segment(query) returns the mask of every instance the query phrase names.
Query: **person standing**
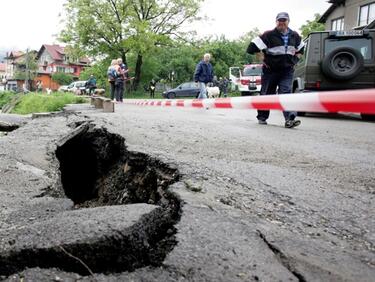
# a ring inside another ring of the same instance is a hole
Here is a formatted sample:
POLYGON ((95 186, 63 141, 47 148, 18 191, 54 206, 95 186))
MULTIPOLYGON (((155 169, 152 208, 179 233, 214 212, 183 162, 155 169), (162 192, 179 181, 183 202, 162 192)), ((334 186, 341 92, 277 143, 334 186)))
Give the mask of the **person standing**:
POLYGON ((125 89, 125 82, 128 76, 128 68, 126 64, 124 64, 122 59, 120 58, 117 59, 117 60, 119 68, 118 69, 118 73, 119 75, 117 79, 116 77, 116 83, 118 83, 118 88, 117 86, 118 92, 118 96, 116 96, 116 99, 117 101, 122 103, 125 89), (122 81, 122 86, 120 85, 121 83, 122 81))
POLYGON ((124 91, 125 73, 125 64, 123 64, 123 62, 121 58, 117 59, 116 71, 115 88, 115 92, 116 102, 121 103, 123 100, 124 91))
POLYGON ((43 90, 43 85, 41 80, 38 80, 37 85, 36 83, 37 88, 37 92, 42 92, 43 90))
POLYGON ((227 96, 229 81, 225 76, 222 81, 222 89, 223 95, 226 99, 227 96))
POLYGON ((108 68, 107 73, 108 81, 110 85, 110 94, 111 100, 115 101, 115 82, 117 75, 116 69, 117 61, 117 60, 113 60, 112 59, 111 64, 108 68))
POLYGON ((87 82, 87 87, 89 90, 89 95, 92 95, 96 88, 96 77, 95 79, 94 75, 90 75, 90 77, 88 81, 87 82))
POLYGON ((155 96, 156 83, 155 79, 152 79, 149 84, 150 98, 154 98, 155 96))
POLYGON ((198 99, 203 99, 207 98, 207 92, 206 88, 207 84, 213 81, 214 74, 213 72, 213 68, 210 62, 211 56, 211 55, 207 53, 203 56, 203 60, 202 60, 197 64, 195 72, 194 77, 195 82, 199 84, 200 92, 198 99))
MULTIPOLYGON (((272 30, 266 32, 252 40, 247 49, 248 53, 253 54, 258 53, 263 61, 263 70, 261 91, 260 95, 269 95, 276 94, 276 89, 278 94, 287 94, 292 93, 292 86, 294 70, 294 66, 298 61, 304 50, 304 44, 299 34, 289 28, 289 13, 282 12, 276 15, 276 27, 272 30)), ((300 121, 296 120, 297 112, 292 112, 284 111, 285 125, 286 128, 292 128, 300 125, 300 121)), ((258 110, 257 120, 261 124, 266 125, 270 112, 269 110, 258 110)))

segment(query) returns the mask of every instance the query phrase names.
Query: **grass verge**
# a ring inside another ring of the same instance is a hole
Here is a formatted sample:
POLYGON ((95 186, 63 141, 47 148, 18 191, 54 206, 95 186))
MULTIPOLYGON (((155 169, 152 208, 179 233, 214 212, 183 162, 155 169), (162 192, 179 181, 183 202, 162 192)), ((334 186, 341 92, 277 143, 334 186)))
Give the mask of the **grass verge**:
POLYGON ((14 96, 16 94, 9 92, 0 92, 0 109, 5 105, 9 103, 14 96))
POLYGON ((69 93, 57 93, 49 94, 41 93, 43 94, 37 93, 28 93, 30 94, 23 95, 13 110, 12 113, 20 114, 24 114, 46 112, 50 112, 62 110, 63 107, 67 104, 71 104, 84 103, 88 101, 85 98, 77 96, 73 94, 69 93))

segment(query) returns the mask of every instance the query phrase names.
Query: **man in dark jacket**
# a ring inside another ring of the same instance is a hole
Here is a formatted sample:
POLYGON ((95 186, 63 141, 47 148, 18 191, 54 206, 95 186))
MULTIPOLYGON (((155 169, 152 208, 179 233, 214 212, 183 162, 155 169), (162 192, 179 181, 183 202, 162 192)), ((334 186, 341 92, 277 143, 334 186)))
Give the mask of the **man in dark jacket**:
MULTIPOLYGON (((285 11, 276 15, 276 28, 266 32, 252 40, 246 51, 251 54, 258 53, 262 55, 263 63, 263 69, 261 95, 269 95, 276 94, 276 89, 278 94, 287 94, 292 93, 292 86, 294 70, 294 66, 298 61, 304 50, 304 44, 298 33, 289 28, 289 15, 285 11)), ((292 128, 298 126, 301 122, 295 119, 298 113, 284 111, 285 125, 286 128, 292 128)), ((270 110, 258 110, 258 114, 257 118, 259 123, 266 125, 270 110)))
POLYGON ((87 81, 85 86, 89 89, 89 95, 92 95, 94 92, 97 86, 96 85, 96 78, 92 75, 90 75, 90 77, 88 81, 87 81))
POLYGON ((211 55, 207 53, 208 54, 205 54, 202 61, 201 61, 197 64, 195 72, 194 77, 195 82, 199 84, 200 89, 200 93, 198 97, 198 99, 203 99, 207 98, 207 92, 206 87, 207 83, 212 82, 214 74, 213 73, 213 68, 209 61, 210 61, 211 57, 211 55))

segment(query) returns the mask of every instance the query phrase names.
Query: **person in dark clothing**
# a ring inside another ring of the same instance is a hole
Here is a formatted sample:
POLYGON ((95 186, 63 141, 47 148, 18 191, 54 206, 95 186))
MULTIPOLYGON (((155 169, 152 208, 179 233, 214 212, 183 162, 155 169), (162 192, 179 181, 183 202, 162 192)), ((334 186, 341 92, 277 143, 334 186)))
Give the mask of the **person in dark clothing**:
POLYGON ((156 85, 156 81, 153 79, 152 79, 149 84, 150 98, 154 98, 155 94, 156 85))
POLYGON ((126 77, 128 72, 128 68, 127 67, 123 62, 121 58, 119 58, 118 60, 117 58, 116 74, 117 74, 115 82, 115 94, 116 100, 118 103, 122 103, 123 102, 124 90, 124 85, 126 77))
POLYGON ((202 61, 201 61, 197 64, 194 76, 194 81, 199 84, 200 89, 200 93, 198 97, 198 99, 202 99, 207 98, 207 92, 206 87, 207 83, 209 83, 213 81, 214 74, 212 65, 210 63, 211 55, 207 53, 208 54, 205 54, 202 61))
MULTIPOLYGON (((276 89, 278 94, 287 94, 292 93, 292 83, 295 65, 298 61, 304 50, 304 44, 299 34, 289 28, 289 15, 285 11, 276 15, 276 25, 275 29, 266 32, 252 40, 246 51, 251 54, 261 54, 261 59, 263 59, 263 70, 261 91, 260 95, 269 95, 276 94, 276 89)), ((285 125, 286 128, 292 128, 298 126, 301 122, 295 119, 298 113, 292 112, 284 111, 285 125)), ((270 110, 258 110, 258 114, 257 118, 259 123, 266 125, 270 110)))
POLYGON ((89 95, 93 95, 91 94, 95 91, 96 87, 96 78, 92 75, 90 75, 90 77, 88 81, 87 80, 86 85, 87 83, 86 88, 90 89, 89 90, 89 95))
POLYGON ((222 94, 223 92, 223 96, 226 97, 227 97, 227 96, 229 81, 225 76, 224 78, 220 80, 221 92, 222 94))

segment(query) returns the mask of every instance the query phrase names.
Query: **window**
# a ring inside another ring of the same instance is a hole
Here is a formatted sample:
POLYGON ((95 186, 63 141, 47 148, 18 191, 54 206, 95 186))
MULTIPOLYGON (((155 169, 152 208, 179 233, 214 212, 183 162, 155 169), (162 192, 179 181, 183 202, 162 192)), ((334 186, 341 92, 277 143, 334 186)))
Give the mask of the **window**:
POLYGON ((360 52, 363 56, 365 60, 370 60, 372 57, 372 42, 371 38, 341 38, 337 39, 329 39, 325 41, 325 55, 326 55, 335 49, 344 46, 351 46, 351 48, 355 49, 360 51, 360 52))
POLYGON ((336 31, 344 30, 344 17, 340 17, 342 18, 339 18, 332 20, 331 30, 336 31))
POLYGON ((373 21, 374 19, 375 21, 375 3, 370 3, 372 4, 365 5, 360 7, 359 16, 359 26, 363 26, 367 25, 373 21))
POLYGON ((63 73, 65 72, 65 68, 60 66, 57 66, 56 68, 56 72, 63 73))
POLYGON ((245 68, 243 72, 243 76, 260 76, 262 73, 262 65, 257 65, 259 66, 245 67, 245 68))

